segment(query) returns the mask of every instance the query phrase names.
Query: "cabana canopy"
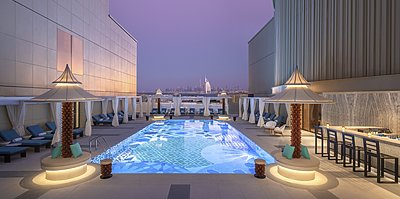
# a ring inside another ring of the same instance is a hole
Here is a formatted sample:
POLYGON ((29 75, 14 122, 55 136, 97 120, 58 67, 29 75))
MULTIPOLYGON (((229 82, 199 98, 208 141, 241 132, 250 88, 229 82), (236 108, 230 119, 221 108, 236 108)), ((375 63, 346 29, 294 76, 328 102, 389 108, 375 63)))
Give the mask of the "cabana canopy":
POLYGON ((32 100, 35 101, 60 102, 69 102, 86 101, 90 101, 99 100, 101 99, 91 94, 80 87, 81 82, 76 79, 72 73, 68 65, 67 65, 64 71, 59 78, 52 82, 52 83, 56 84, 55 87, 48 91, 43 94, 33 98, 32 100))
POLYGON ((333 103, 333 101, 313 92, 309 87, 310 83, 304 78, 297 68, 294 71, 291 76, 285 84, 286 88, 282 92, 278 93, 271 97, 265 100, 265 102, 272 103, 279 103, 302 104, 322 104, 333 103))

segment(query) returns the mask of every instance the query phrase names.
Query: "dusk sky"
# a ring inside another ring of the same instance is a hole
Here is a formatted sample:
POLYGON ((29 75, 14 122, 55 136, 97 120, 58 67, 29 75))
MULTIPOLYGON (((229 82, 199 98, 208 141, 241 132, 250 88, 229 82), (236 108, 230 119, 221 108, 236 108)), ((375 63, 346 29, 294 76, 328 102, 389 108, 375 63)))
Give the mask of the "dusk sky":
POLYGON ((153 91, 158 88, 164 89, 199 85, 206 75, 212 86, 227 87, 233 87, 238 86, 246 90, 248 85, 247 42, 272 18, 274 10, 272 0, 138 0, 110 0, 110 13, 115 18, 138 40, 138 91, 153 91))

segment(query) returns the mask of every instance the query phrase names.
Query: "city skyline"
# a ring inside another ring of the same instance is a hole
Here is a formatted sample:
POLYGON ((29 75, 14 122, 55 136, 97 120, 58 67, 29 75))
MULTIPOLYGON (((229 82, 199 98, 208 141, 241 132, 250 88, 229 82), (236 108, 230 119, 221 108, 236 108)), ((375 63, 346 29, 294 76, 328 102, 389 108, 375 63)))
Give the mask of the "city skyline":
POLYGON ((169 88, 177 88, 182 85, 193 86, 198 85, 198 80, 206 75, 215 86, 221 87, 232 86, 238 86, 242 89, 247 89, 248 85, 247 56, 247 43, 254 35, 273 15, 273 5, 272 0, 255 0, 247 2, 222 0, 218 1, 188 1, 174 0, 166 2, 160 1, 139 1, 111 0, 110 5, 110 14, 120 22, 138 41, 138 78, 138 91, 153 91, 158 88, 164 89, 169 88))

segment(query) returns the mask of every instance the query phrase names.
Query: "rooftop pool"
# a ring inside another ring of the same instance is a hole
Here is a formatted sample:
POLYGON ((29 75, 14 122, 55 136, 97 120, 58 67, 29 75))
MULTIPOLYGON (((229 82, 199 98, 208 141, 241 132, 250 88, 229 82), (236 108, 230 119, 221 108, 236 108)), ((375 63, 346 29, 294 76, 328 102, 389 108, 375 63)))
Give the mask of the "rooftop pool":
POLYGON ((110 148, 101 154, 92 158, 92 163, 99 164, 101 160, 107 158, 112 159, 113 163, 113 173, 192 173, 213 174, 217 173, 226 174, 254 174, 254 159, 262 158, 269 164, 276 162, 273 157, 240 132, 227 123, 213 120, 165 120, 167 121, 155 122, 110 148))

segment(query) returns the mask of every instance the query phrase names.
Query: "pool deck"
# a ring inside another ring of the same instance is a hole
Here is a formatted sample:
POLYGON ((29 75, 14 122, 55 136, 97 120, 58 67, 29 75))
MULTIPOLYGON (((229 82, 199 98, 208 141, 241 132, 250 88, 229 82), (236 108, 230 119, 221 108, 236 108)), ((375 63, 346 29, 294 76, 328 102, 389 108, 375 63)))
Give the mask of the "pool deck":
MULTIPOLYGON (((321 162, 321 170, 337 179, 339 185, 328 190, 321 190, 303 189, 285 185, 275 182, 270 179, 256 179, 252 175, 234 174, 116 174, 110 179, 102 180, 98 177, 66 187, 54 189, 39 188, 32 186, 21 185, 21 181, 25 182, 31 177, 40 173, 40 159, 51 154, 49 149, 42 149, 42 153, 34 153, 33 150, 29 150, 26 158, 13 157, 11 163, 0 163, 0 198, 47 198, 51 199, 76 198, 102 198, 169 199, 185 199, 190 192, 190 199, 212 199, 222 198, 233 199, 240 198, 247 199, 270 198, 284 199, 317 198, 325 199, 344 198, 361 198, 366 199, 371 198, 400 198, 400 184, 377 184, 375 178, 364 178, 361 172, 357 173, 352 172, 350 167, 345 168, 340 164, 336 164, 326 158, 317 157, 321 162)), ((283 145, 290 142, 289 130, 285 132, 283 136, 271 136, 263 129, 259 128, 254 124, 239 120, 239 121, 229 123, 240 131, 269 153, 277 149, 277 146, 283 145)), ((104 126, 93 128, 93 135, 103 135, 111 147, 151 123, 141 119, 127 123, 118 127, 104 126)), ((313 134, 304 131, 302 141, 305 146, 309 147, 310 153, 314 152, 313 148, 314 140, 313 134)), ((88 150, 88 137, 76 139, 82 145, 84 150, 88 150)), ((103 144, 92 155, 96 155, 105 150, 103 144)), ((200 116, 194 119, 201 119, 200 116)))

